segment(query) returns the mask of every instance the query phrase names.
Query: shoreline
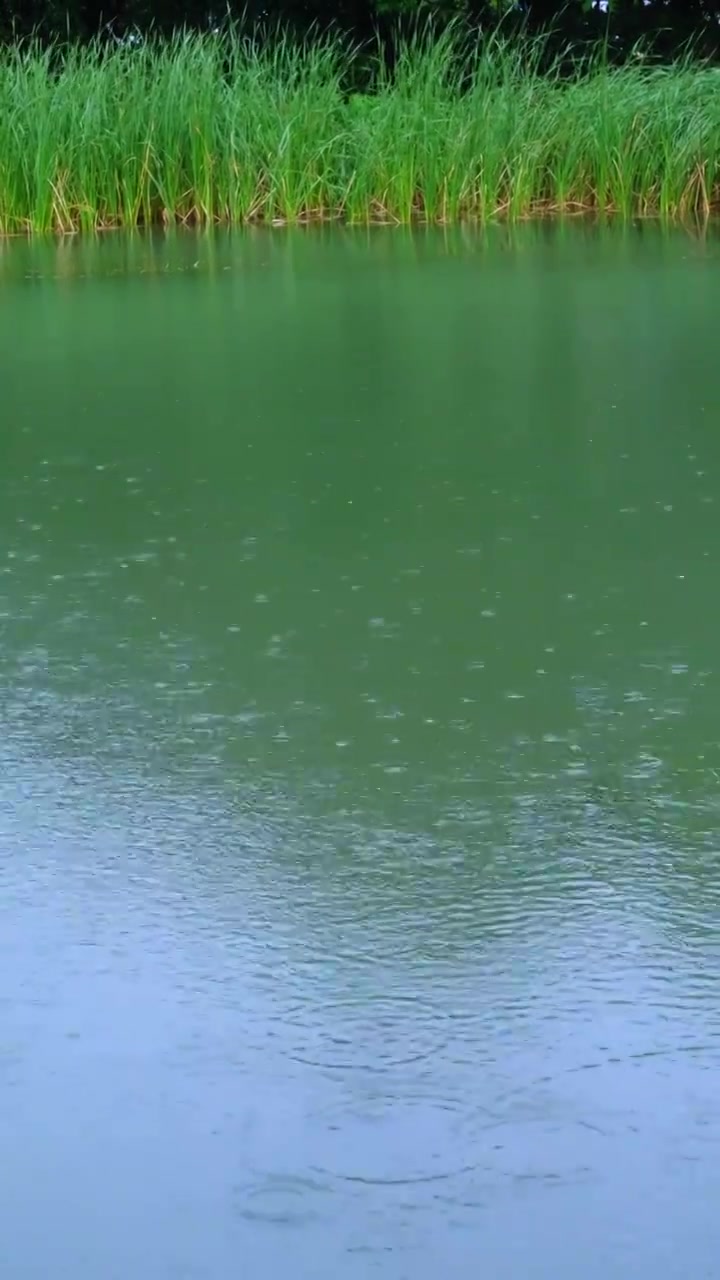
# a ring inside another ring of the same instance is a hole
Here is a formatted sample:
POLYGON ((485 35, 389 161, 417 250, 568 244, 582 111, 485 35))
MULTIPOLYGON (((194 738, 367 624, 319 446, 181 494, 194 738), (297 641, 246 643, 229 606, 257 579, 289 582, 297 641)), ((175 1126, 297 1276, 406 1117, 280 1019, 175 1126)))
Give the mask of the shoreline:
POLYGON ((0 244, 46 239, 68 241, 89 237, 185 232, 198 234, 252 230, 267 231, 341 229, 347 231, 385 230, 412 231, 475 230, 548 223, 603 223, 619 225, 638 224, 678 229, 714 225, 720 226, 720 197, 707 210, 664 216, 656 212, 622 212, 605 207, 589 206, 582 208, 536 208, 511 216, 501 211, 492 212, 484 217, 462 216, 454 220, 432 219, 420 214, 405 220, 376 216, 350 221, 340 213, 304 214, 295 219, 247 219, 243 221, 176 219, 171 221, 160 218, 148 223, 99 223, 87 229, 76 225, 37 231, 31 227, 14 230, 0 230, 0 244))

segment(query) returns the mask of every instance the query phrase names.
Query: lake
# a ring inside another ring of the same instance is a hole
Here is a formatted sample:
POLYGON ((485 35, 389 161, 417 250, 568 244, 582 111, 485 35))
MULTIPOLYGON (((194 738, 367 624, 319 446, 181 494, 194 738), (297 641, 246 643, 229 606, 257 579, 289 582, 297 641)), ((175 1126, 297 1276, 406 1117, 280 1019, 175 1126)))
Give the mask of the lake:
POLYGON ((276 1280, 470 1280, 681 1280, 716 1276, 720 1245, 720 682, 718 590, 720 475, 717 235, 553 224, 487 232, 279 231, 4 244, 0 258, 0 718, 0 1235, 11 1280, 276 1280))

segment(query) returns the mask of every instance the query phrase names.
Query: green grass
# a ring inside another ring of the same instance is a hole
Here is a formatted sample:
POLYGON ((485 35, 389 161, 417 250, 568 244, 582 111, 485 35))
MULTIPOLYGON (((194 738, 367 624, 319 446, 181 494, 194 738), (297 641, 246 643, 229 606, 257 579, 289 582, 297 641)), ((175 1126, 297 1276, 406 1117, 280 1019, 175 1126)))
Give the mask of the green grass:
POLYGON ((176 222, 206 224, 343 219, 352 223, 516 219, 538 214, 581 212, 672 218, 706 216, 720 206, 720 72, 684 60, 669 68, 649 68, 639 59, 613 70, 599 59, 569 79, 539 66, 541 46, 493 39, 462 60, 454 57, 459 36, 452 33, 405 44, 392 76, 379 70, 365 95, 345 93, 350 56, 329 39, 300 46, 280 37, 265 43, 226 36, 181 35, 168 43, 152 42, 133 48, 92 46, 51 53, 31 44, 0 49, 0 234, 67 232, 176 222))

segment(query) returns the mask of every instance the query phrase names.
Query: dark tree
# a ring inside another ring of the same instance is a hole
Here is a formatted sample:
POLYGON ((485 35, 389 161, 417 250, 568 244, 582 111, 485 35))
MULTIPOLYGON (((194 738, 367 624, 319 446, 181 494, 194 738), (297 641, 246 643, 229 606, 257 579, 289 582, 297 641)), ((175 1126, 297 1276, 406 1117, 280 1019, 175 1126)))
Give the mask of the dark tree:
POLYGON ((702 54, 716 55, 720 44, 720 0, 610 0, 604 5, 601 0, 0 0, 0 38, 7 39, 34 31, 48 38, 87 38, 101 31, 119 36, 131 29, 165 32, 184 27, 206 28, 210 22, 227 19, 286 23, 298 29, 333 26, 362 39, 377 27, 433 13, 440 18, 462 14, 472 26, 514 19, 533 30, 552 27, 559 41, 583 41, 611 37, 615 52, 629 51, 639 40, 647 40, 666 58, 691 41, 702 54))

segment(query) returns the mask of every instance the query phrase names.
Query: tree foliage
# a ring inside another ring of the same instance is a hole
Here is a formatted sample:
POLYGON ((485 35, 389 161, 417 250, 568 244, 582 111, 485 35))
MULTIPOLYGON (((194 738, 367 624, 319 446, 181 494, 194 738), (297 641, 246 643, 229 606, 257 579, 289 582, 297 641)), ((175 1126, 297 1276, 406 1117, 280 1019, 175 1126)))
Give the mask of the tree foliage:
POLYGON ((552 26, 559 41, 582 42, 602 39, 620 55, 645 41, 666 57, 691 43, 702 54, 717 57, 720 51, 720 0, 0 0, 0 37, 5 40, 34 34, 53 39, 87 39, 103 31, 108 38, 121 38, 129 32, 164 31, 187 27, 202 29, 231 20, 254 24, 279 22, 299 30, 333 27, 361 39, 380 29, 427 18, 464 17, 473 28, 519 23, 530 30, 552 26))

